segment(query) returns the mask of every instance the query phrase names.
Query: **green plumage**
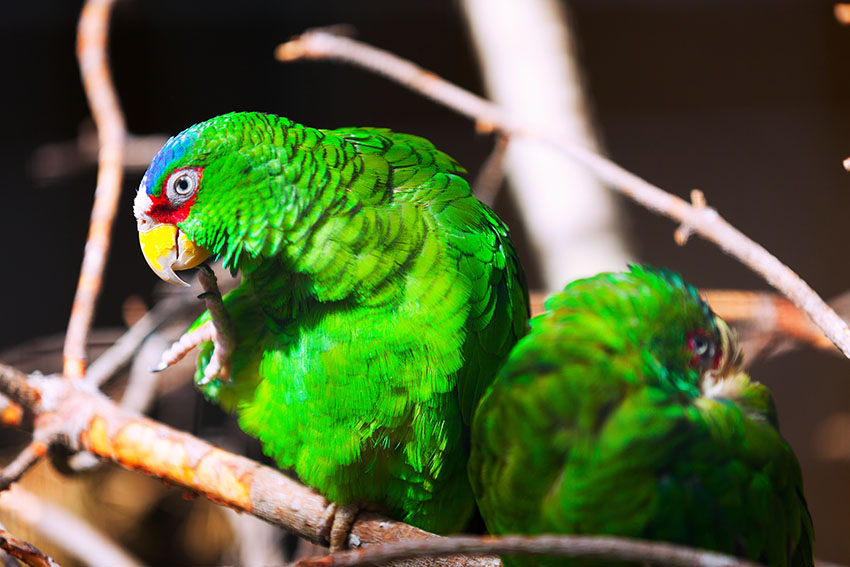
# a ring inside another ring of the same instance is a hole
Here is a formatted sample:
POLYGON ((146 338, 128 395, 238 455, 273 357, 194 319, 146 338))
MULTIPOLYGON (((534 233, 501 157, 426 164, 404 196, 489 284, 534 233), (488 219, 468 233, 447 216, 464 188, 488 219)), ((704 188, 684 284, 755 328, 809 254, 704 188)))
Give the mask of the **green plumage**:
MULTIPOLYGON (((239 413, 240 427, 261 440, 265 451, 284 468, 293 468, 304 482, 338 503, 376 502, 395 517, 434 532, 461 530, 475 505, 466 474, 466 430, 473 409, 512 346, 527 327, 528 299, 524 279, 504 223, 473 196, 458 164, 423 138, 376 128, 311 129, 277 116, 236 112, 199 123, 168 142, 145 175, 152 199, 172 171, 186 167, 202 168, 201 184, 187 217, 177 224, 187 237, 242 273, 242 285, 223 299, 237 331, 231 382, 215 381, 204 388, 206 396, 239 413)), ((202 370, 212 350, 208 342, 198 362, 202 370)))
MULTIPOLYGON (((716 319, 694 289, 673 273, 634 267, 628 273, 606 274, 574 282, 546 302, 547 312, 531 321, 531 332, 516 345, 498 378, 481 401, 473 422, 470 477, 483 516, 491 533, 531 533, 607 534, 660 540, 712 549, 775 566, 812 566, 813 529, 804 498, 801 472, 793 452, 778 432, 773 404, 768 390, 738 370, 734 342, 725 324, 716 319)), ((505 560, 507 565, 596 565, 600 562, 552 558, 512 557, 505 560)))

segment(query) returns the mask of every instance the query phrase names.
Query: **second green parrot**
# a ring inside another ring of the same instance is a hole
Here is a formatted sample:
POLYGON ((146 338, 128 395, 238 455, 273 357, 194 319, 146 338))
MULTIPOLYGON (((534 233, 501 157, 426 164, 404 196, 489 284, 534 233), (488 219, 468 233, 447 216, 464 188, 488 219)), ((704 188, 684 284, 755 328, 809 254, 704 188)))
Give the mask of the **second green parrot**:
MULTIPOLYGON (((501 373, 481 401, 473 421, 470 477, 482 514, 491 533, 616 535, 665 541, 720 551, 772 566, 811 566, 814 535, 797 458, 779 433, 775 408, 768 389, 741 372, 734 337, 693 288, 674 273, 635 266, 625 273, 609 273, 574 282, 546 302, 546 312, 531 321, 531 332, 515 346, 501 373)), ((505 566, 613 564, 598 561, 547 557, 505 557, 505 566)))

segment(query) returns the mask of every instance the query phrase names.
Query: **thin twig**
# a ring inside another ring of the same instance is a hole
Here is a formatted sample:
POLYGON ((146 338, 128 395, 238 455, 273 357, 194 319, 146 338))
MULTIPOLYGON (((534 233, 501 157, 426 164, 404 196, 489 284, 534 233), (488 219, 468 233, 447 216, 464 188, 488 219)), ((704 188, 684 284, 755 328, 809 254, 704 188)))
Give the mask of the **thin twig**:
POLYGON ((472 185, 473 192, 479 200, 490 206, 494 203, 503 184, 505 176, 505 156, 510 140, 509 136, 504 135, 500 135, 496 137, 494 146, 490 154, 482 165, 476 178, 472 185))
POLYGON ((140 319, 106 351, 92 363, 86 373, 85 380, 91 384, 101 386, 116 374, 120 370, 129 363, 144 341, 148 337, 171 319, 199 309, 199 303, 194 295, 180 293, 170 296, 160 301, 140 319))
MULTIPOLYGON (((46 144, 35 149, 30 159, 30 169, 35 182, 41 184, 51 183, 87 170, 97 163, 98 144, 96 129, 88 122, 81 127, 77 140, 46 144)), ((168 136, 161 134, 138 136, 128 133, 125 144, 123 165, 126 173, 134 171, 144 171, 156 153, 167 141, 168 136)))
POLYGON ((676 567, 758 567, 757 563, 714 552, 660 542, 601 536, 544 535, 540 536, 457 536, 414 541, 402 541, 319 557, 309 557, 298 562, 298 567, 350 567, 381 564, 402 559, 464 554, 545 555, 629 561, 676 567))
POLYGON ((30 567, 60 567, 58 563, 54 560, 29 543, 19 539, 9 533, 1 523, 0 525, 0 547, 10 555, 18 559, 30 567))
POLYGON ((15 486, 9 491, 0 496, 0 508, 5 513, 13 516, 54 544, 86 565, 93 567, 141 567, 142 563, 105 535, 81 518, 61 507, 45 500, 19 486, 15 486))
POLYGON ((13 460, 0 471, 0 492, 7 490, 13 483, 17 481, 33 466, 42 458, 47 454, 49 444, 40 439, 33 439, 13 460))
POLYGON ((601 179, 623 194, 653 211, 678 221, 685 229, 713 242, 726 252, 757 273, 804 311, 812 320, 846 356, 850 358, 850 328, 801 278, 760 245, 750 239, 723 219, 716 210, 707 206, 696 207, 648 182, 598 154, 579 146, 560 141, 557 137, 528 125, 515 122, 492 103, 442 79, 433 73, 397 56, 355 40, 318 30, 308 32, 277 47, 276 56, 283 61, 302 59, 334 59, 352 63, 392 79, 479 122, 485 123, 508 133, 535 139, 555 149, 588 167, 601 179))
POLYGON ((109 18, 114 0, 87 0, 82 11, 78 27, 77 54, 84 87, 97 129, 100 148, 98 158, 98 175, 89 233, 67 332, 64 350, 63 374, 70 378, 80 378, 85 374, 86 356, 86 339, 92 321, 110 245, 110 235, 119 200, 123 171, 123 155, 126 133, 124 120, 111 77, 106 54, 109 18))

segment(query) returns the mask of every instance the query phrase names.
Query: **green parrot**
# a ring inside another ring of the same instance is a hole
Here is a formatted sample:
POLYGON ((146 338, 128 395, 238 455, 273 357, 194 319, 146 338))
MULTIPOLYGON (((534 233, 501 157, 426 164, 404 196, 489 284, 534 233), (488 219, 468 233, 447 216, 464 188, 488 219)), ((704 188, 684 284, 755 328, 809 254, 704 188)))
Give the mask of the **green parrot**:
POLYGON ((183 284, 173 270, 192 268, 212 256, 242 275, 241 285, 222 299, 234 333, 225 341, 208 311, 162 359, 164 368, 195 346, 201 346, 196 381, 206 396, 238 414, 241 428, 261 441, 265 452, 339 506, 376 506, 395 518, 436 533, 462 530, 475 506, 467 474, 468 432, 472 411, 518 338, 526 332, 529 311, 527 286, 505 225, 472 194, 458 163, 423 138, 379 128, 314 129, 274 115, 250 112, 222 115, 192 126, 169 140, 151 162, 133 204, 143 252, 152 269, 166 281, 183 284))
MULTIPOLYGON (((546 301, 546 312, 531 321, 531 332, 519 341, 475 412, 471 434, 470 479, 484 520, 491 534, 599 534, 659 540, 719 551, 774 566, 811 566, 814 534, 804 495, 801 471, 793 451, 779 434, 775 407, 768 389, 743 374, 733 334, 686 281, 670 271, 634 266, 628 272, 602 274, 574 282, 546 301)), ((613 564, 598 561, 547 557, 505 557, 505 566, 613 564)))

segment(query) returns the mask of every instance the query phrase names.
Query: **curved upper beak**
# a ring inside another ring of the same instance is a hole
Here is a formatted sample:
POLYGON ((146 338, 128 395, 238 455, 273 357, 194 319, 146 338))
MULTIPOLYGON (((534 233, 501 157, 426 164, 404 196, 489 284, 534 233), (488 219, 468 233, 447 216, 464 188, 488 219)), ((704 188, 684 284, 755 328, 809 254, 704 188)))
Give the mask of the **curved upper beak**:
POLYGON ((197 246, 175 225, 155 223, 145 230, 139 230, 139 238, 142 251, 149 266, 160 278, 167 282, 187 287, 190 285, 175 274, 175 270, 182 270, 196 267, 212 254, 204 248, 197 246))

